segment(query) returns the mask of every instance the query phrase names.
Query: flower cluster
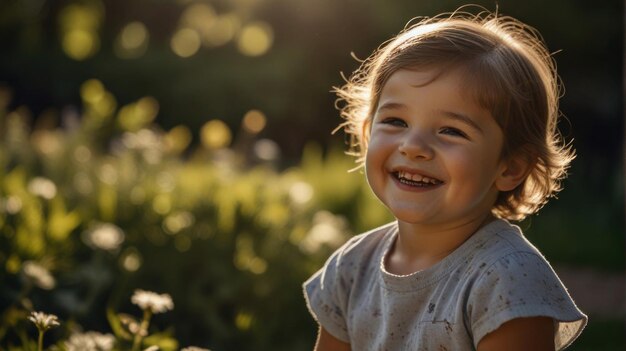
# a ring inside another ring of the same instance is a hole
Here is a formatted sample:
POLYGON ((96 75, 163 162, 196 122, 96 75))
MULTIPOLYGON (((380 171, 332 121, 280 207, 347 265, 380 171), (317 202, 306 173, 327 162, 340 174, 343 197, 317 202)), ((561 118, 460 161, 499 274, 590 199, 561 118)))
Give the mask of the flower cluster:
POLYGON ((148 310, 154 313, 162 313, 173 309, 174 305, 172 300, 169 294, 158 294, 153 292, 136 289, 131 299, 132 303, 138 306, 143 310, 148 310))
POLYGON ((98 332, 91 331, 84 333, 73 333, 65 343, 67 351, 108 351, 112 350, 115 344, 115 337, 110 334, 102 334, 98 332))
MULTIPOLYGON (((153 334, 149 337, 157 337, 150 341, 143 340, 149 336, 150 317, 155 313, 162 313, 175 308, 170 294, 158 294, 154 292, 137 289, 130 300, 144 311, 143 318, 139 321, 132 316, 121 313, 113 317, 112 327, 115 335, 107 333, 105 334, 94 331, 82 332, 72 331, 67 339, 57 344, 62 350, 71 351, 102 351, 125 350, 129 349, 133 351, 159 351, 162 347, 167 350, 178 348, 177 342, 170 339, 168 346, 161 346, 157 340, 164 340, 163 335, 153 334), (121 330, 114 325, 124 327, 126 331, 121 330), (128 344, 132 340, 132 347, 128 344)), ((49 329, 61 325, 57 316, 40 312, 32 312, 28 318, 36 325, 39 333, 37 351, 43 351, 43 340, 45 332, 49 329)), ((182 349, 182 351, 210 351, 210 350, 194 346, 189 346, 182 349)))
POLYGON ((22 266, 22 272, 25 278, 33 284, 38 287, 45 290, 50 290, 54 288, 56 284, 54 277, 50 274, 49 270, 37 263, 32 261, 25 261, 22 266))
POLYGON ((57 316, 50 314, 46 314, 42 312, 32 312, 28 319, 34 323, 40 332, 44 332, 52 328, 60 325, 59 321, 57 316))

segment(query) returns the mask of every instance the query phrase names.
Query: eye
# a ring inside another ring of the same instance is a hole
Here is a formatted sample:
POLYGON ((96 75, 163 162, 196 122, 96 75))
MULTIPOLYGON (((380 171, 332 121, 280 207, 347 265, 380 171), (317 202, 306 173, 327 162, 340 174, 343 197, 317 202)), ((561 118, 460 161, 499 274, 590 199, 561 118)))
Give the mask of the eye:
POLYGON ((440 131, 440 133, 447 135, 458 137, 460 137, 468 139, 468 138, 467 134, 460 130, 456 128, 450 127, 443 127, 440 131))
POLYGON ((406 127, 407 125, 405 121, 399 118, 395 117, 386 117, 388 118, 383 118, 380 123, 389 125, 397 127, 406 127))

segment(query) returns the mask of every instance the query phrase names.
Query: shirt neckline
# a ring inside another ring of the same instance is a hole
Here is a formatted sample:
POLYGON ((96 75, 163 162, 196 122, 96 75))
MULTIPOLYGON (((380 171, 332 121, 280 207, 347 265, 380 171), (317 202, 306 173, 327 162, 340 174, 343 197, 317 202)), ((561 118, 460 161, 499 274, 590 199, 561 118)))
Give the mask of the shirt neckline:
POLYGON ((381 256, 379 258, 379 275, 385 288, 392 290, 403 292, 413 291, 425 288, 435 283, 450 273, 454 267, 458 266, 458 262, 467 257, 469 253, 474 251, 472 247, 479 246, 486 241, 494 234, 511 225, 503 219, 496 219, 480 228, 455 250, 431 267, 406 275, 399 275, 388 272, 385 267, 385 260, 398 234, 398 228, 397 223, 387 234, 381 256))

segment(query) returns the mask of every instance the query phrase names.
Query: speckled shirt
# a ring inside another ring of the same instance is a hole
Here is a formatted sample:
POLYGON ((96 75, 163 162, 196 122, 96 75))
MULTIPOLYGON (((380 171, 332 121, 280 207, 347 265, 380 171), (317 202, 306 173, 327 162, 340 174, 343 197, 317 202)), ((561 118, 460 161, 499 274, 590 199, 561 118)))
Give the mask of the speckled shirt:
POLYGON ((351 344, 352 350, 406 350, 455 351, 474 350, 481 338, 504 323, 515 318, 541 316, 552 317, 555 322, 555 349, 564 349, 579 335, 586 324, 588 318, 578 309, 552 268, 538 250, 524 238, 519 228, 503 220, 495 220, 480 229, 451 254, 430 268, 405 276, 394 275, 384 270, 384 258, 399 232, 395 222, 354 237, 341 247, 329 258, 324 267, 304 283, 304 291, 309 309, 318 322, 333 336, 351 344))

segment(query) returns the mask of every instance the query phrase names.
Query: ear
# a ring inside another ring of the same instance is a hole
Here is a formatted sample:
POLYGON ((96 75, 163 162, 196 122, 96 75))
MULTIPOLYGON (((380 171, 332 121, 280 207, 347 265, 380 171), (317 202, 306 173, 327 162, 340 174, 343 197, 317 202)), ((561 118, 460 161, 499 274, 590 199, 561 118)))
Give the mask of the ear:
POLYGON ((531 171, 534 164, 534 157, 527 154, 518 153, 502 161, 500 172, 497 177, 495 183, 497 189, 504 192, 513 190, 524 181, 531 171))

